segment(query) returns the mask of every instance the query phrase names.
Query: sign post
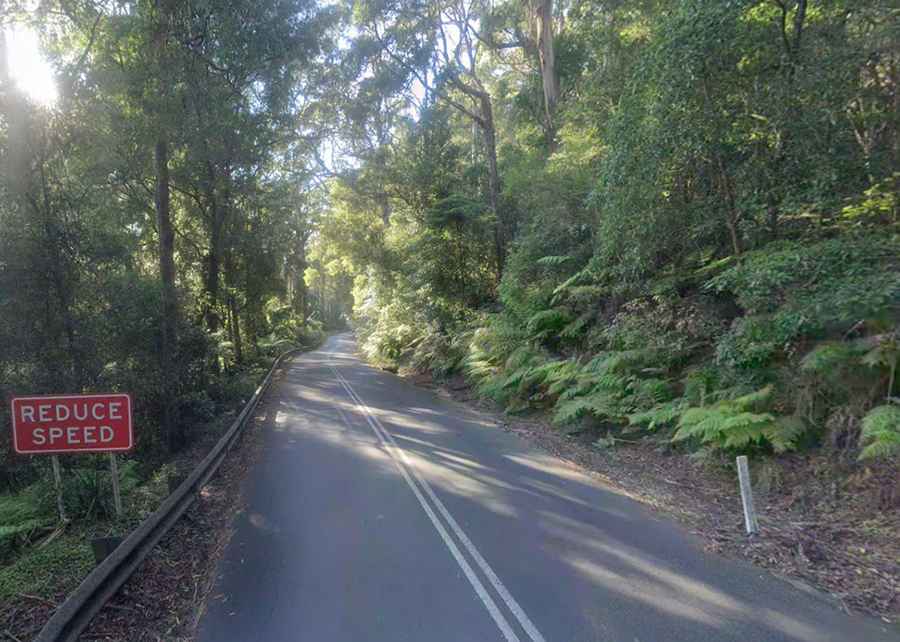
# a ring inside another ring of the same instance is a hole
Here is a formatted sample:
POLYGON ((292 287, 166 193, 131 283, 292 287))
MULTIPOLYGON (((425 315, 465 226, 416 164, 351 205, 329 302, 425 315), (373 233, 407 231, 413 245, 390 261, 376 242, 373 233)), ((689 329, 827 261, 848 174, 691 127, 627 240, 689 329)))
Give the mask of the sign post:
POLYGON ((117 518, 120 518, 122 514, 122 506, 120 492, 117 461, 115 452, 110 452, 109 455, 111 477, 114 503, 115 512, 117 518))
POLYGON ((87 394, 17 397, 12 399, 11 408, 14 450, 20 454, 50 454, 58 497, 57 501, 61 519, 65 521, 60 468, 57 455, 61 453, 88 453, 109 452, 114 504, 117 517, 122 511, 117 462, 114 453, 130 450, 133 446, 132 405, 128 394, 87 394))
POLYGON ((65 511, 62 488, 62 484, 59 460, 57 455, 52 455, 51 460, 55 486, 57 494, 57 504, 60 520, 63 523, 67 522, 65 511))

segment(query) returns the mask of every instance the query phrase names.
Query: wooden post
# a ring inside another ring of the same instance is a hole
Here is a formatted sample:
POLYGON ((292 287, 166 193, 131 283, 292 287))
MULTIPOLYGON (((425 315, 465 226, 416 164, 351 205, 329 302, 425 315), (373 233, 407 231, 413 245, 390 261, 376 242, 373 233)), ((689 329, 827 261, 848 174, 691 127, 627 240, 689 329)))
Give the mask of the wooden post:
POLYGON ((741 497, 743 506, 745 526, 748 535, 758 533, 759 527, 754 505, 748 465, 748 461, 746 456, 739 456, 737 459, 737 467, 740 486, 741 497))
POLYGON ((57 503, 60 520, 64 523, 68 521, 66 517, 63 496, 60 466, 58 456, 54 454, 51 457, 52 467, 56 491, 57 491, 57 503))
POLYGON ((114 452, 110 452, 109 455, 110 465, 110 469, 112 484, 114 505, 116 517, 120 518, 122 514, 122 507, 119 483, 118 470, 116 455, 114 452))

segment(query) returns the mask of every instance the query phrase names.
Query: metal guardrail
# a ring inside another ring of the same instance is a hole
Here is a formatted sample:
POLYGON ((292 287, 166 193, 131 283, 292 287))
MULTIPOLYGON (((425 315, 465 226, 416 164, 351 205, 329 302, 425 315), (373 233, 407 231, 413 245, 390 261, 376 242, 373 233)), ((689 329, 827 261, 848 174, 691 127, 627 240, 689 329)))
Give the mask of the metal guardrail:
POLYGON ((126 582, 159 541, 173 526, 197 497, 201 489, 218 469, 251 414, 270 385, 274 373, 284 360, 303 350, 289 350, 276 359, 263 381, 225 434, 196 468, 163 502, 160 507, 133 530, 110 555, 94 568, 75 590, 56 610, 37 636, 34 642, 73 642, 87 628, 93 618, 126 582))

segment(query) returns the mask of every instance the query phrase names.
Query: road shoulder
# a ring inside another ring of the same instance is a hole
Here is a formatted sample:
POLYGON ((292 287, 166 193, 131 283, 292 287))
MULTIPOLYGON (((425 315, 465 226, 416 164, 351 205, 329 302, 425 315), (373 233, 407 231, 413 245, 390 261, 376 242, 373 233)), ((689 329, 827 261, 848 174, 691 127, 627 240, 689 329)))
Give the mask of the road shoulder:
POLYGON ((811 457, 785 457, 753 472, 762 533, 749 539, 745 534, 736 479, 725 460, 698 460, 646 442, 621 442, 598 449, 596 431, 566 434, 539 415, 524 417, 507 415, 493 403, 477 398, 461 379, 436 383, 425 375, 404 376, 405 383, 430 390, 461 409, 489 419, 497 428, 514 434, 603 484, 677 521, 700 540, 705 550, 764 568, 801 589, 826 600, 847 613, 856 612, 874 616, 900 629, 900 505, 882 508, 878 490, 893 472, 870 469, 839 488, 832 471, 824 470, 823 460, 811 457))

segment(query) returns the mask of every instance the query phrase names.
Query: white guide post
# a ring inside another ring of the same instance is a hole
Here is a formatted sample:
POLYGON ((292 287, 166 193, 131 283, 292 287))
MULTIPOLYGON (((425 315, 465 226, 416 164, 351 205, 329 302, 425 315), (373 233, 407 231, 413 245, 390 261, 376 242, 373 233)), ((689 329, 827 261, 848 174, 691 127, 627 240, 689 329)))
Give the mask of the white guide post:
POLYGON ((743 506, 745 526, 748 535, 758 533, 759 527, 754 505, 748 465, 748 461, 746 456, 737 456, 737 468, 740 486, 741 497, 743 506))

